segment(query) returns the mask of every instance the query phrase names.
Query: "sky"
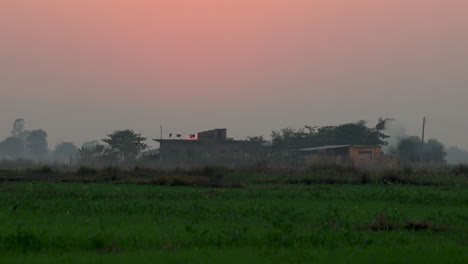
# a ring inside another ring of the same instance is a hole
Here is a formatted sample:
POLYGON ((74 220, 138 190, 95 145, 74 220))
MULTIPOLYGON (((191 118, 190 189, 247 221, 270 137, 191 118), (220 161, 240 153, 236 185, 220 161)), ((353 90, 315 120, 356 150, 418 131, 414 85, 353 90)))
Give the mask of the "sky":
POLYGON ((169 0, 0 0, 0 138, 8 137, 15 118, 24 118, 28 129, 42 128, 48 132, 50 148, 62 141, 82 142, 104 138, 114 130, 130 128, 150 139, 159 138, 161 124, 166 137, 169 133, 189 134, 213 128, 228 128, 229 136, 240 139, 257 135, 269 136, 271 131, 289 126, 293 127, 330 125, 366 120, 373 126, 379 117, 394 117, 401 123, 409 135, 419 135, 424 115, 428 118, 426 137, 439 139, 447 145, 457 145, 467 149, 468 111, 468 0, 169 0))

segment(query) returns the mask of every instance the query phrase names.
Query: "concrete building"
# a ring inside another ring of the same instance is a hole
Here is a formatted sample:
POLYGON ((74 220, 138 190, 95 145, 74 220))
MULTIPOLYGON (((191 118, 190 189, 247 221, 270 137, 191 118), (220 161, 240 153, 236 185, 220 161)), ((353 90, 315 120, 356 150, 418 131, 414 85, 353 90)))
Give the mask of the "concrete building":
POLYGON ((327 146, 299 149, 295 151, 299 157, 302 165, 307 166, 321 165, 325 164, 330 165, 351 166, 356 167, 392 167, 397 166, 397 161, 395 157, 385 155, 380 146, 354 145, 332 145, 327 146))
POLYGON ((244 167, 254 165, 258 159, 259 144, 252 142, 227 138, 227 129, 213 129, 215 130, 203 131, 191 136, 187 139, 155 139, 160 145, 160 159, 162 167, 175 168, 187 168, 209 166, 244 167))

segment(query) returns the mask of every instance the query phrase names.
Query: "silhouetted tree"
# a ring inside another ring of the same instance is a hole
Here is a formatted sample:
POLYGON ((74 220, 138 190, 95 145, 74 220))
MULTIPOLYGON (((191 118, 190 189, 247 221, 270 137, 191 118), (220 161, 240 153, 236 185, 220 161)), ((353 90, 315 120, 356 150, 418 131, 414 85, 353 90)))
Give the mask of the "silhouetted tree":
POLYGON ((47 134, 44 130, 40 129, 38 130, 34 130, 30 131, 26 139, 26 148, 28 155, 29 155, 33 158, 38 159, 44 159, 48 152, 47 134))
POLYGON ((24 153, 24 144, 22 140, 17 137, 9 137, 0 143, 0 155, 15 159, 18 158, 22 157, 24 153))
POLYGON ((389 137, 382 132, 382 131, 375 128, 369 128, 366 121, 360 121, 355 123, 351 123, 334 126, 315 127, 307 126, 304 128, 296 130, 290 127, 277 131, 273 131, 271 137, 272 135, 271 147, 272 151, 280 151, 299 148, 310 147, 314 147, 326 145, 340 145, 344 144, 365 145, 377 145, 381 146, 386 145, 385 139, 389 137))
POLYGON ((430 139, 425 143, 424 148, 424 161, 427 162, 440 163, 445 162, 445 159, 447 155, 444 144, 435 139, 430 139))
POLYGON ((416 136, 411 136, 413 137, 408 137, 401 140, 398 145, 396 154, 402 159, 412 162, 421 162, 421 151, 423 147, 424 162, 440 163, 445 162, 445 158, 447 154, 445 150, 445 147, 442 143, 435 139, 430 139, 422 145, 422 141, 420 137, 416 136))
POLYGON ((79 152, 79 149, 73 143, 69 142, 64 142, 57 145, 56 146, 53 153, 54 159, 54 160, 62 162, 69 162, 70 160, 75 158, 79 152))
POLYGON ((397 153, 400 158, 407 161, 416 162, 420 161, 422 144, 421 139, 422 138, 415 136, 411 136, 413 137, 408 137, 401 140, 398 144, 397 149, 397 153))
POLYGON ((334 126, 328 126, 319 128, 317 133, 319 138, 323 145, 339 145, 343 144, 366 145, 375 145, 382 146, 387 145, 386 139, 389 137, 383 133, 379 130, 372 128, 367 127, 367 122, 363 120, 355 123, 351 123, 334 126))
POLYGON ((100 163, 104 163, 102 161, 102 157, 105 149, 105 145, 100 145, 98 141, 90 141, 92 142, 88 142, 84 143, 79 151, 80 155, 80 160, 82 164, 89 165, 96 165, 100 163))
POLYGON ((12 137, 16 137, 20 139, 25 143, 25 141, 29 133, 29 131, 25 130, 25 120, 23 119, 16 119, 13 124, 13 129, 12 127, 11 135, 12 137))
POLYGON ((261 144, 262 145, 266 144, 269 142, 262 136, 249 136, 248 138, 247 136, 247 141, 261 144))
POLYGON ((109 139, 103 139, 102 141, 108 144, 113 152, 118 156, 119 161, 125 163, 134 162, 143 150, 145 150, 148 146, 142 142, 147 139, 131 130, 120 130, 108 135, 109 139))
POLYGON ((386 129, 388 124, 389 123, 396 120, 397 119, 391 118, 386 118, 380 117, 382 118, 379 118, 378 122, 375 128, 380 131, 382 131, 386 129))

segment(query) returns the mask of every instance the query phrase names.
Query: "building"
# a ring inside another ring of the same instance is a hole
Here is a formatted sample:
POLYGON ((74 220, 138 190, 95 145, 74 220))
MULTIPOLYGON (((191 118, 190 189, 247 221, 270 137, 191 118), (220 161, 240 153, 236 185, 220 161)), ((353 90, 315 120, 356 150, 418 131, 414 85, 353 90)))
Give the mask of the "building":
POLYGON ((388 156, 384 154, 380 146, 354 145, 331 145, 329 146, 325 146, 319 147, 298 149, 294 152, 299 156, 300 163, 304 166, 325 165, 333 165, 359 167, 370 167, 368 168, 377 167, 393 167, 397 165, 396 157, 388 156))
POLYGON ((196 135, 192 135, 186 139, 155 139, 160 145, 160 159, 162 167, 177 168, 187 168, 209 166, 244 167, 254 165, 258 158, 259 144, 252 142, 227 138, 227 129, 214 129, 212 130, 200 132, 196 135))

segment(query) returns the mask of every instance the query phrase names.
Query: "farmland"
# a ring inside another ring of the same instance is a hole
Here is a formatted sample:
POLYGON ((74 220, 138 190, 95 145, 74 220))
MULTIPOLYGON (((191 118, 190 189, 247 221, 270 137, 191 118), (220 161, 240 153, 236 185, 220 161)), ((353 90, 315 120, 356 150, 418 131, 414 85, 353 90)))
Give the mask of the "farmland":
POLYGON ((13 182, 0 184, 0 259, 2 263, 44 262, 77 263, 127 262, 152 263, 156 261, 174 263, 245 263, 269 262, 274 263, 399 263, 466 263, 468 259, 468 188, 464 185, 442 186, 417 186, 405 184, 370 184, 362 185, 340 184, 248 184, 236 187, 203 187, 148 184, 81 182, 39 182, 23 183, 13 182))

